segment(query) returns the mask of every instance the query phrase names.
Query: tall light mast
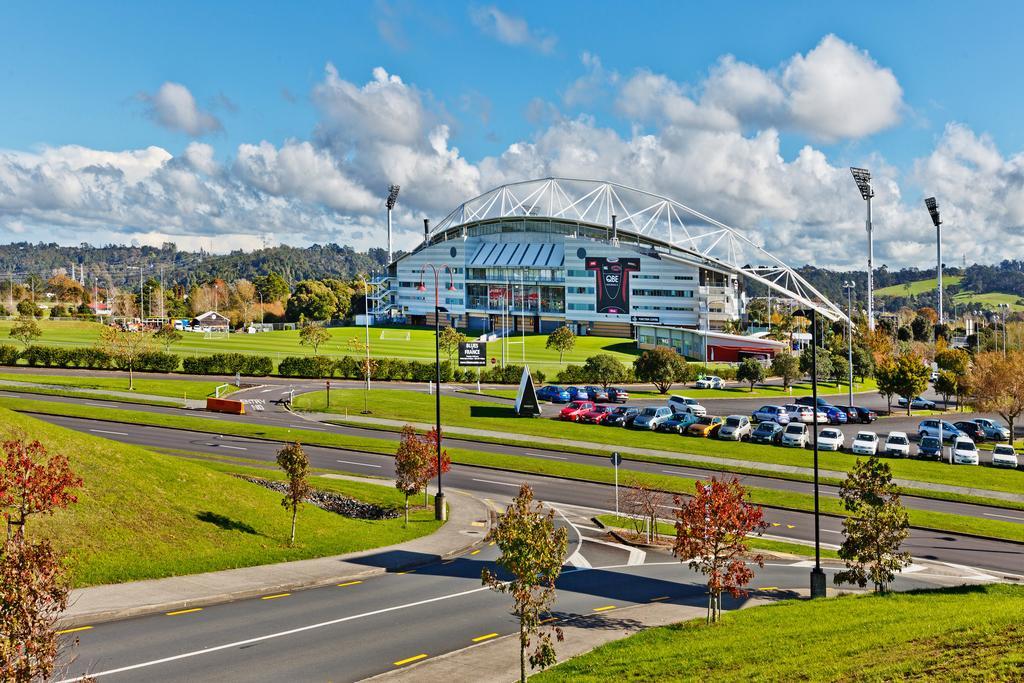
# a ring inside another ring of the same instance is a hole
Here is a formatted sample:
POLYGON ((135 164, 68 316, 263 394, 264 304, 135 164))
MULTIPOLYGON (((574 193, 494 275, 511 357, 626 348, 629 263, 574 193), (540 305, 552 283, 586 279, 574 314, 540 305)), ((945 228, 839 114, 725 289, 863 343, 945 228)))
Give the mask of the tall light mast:
POLYGON ((869 170, 855 167, 851 167, 851 171, 862 197, 866 201, 867 209, 866 225, 868 248, 867 302, 868 314, 868 327, 872 332, 875 328, 875 323, 873 307, 873 246, 872 223, 872 213, 871 200, 874 194, 871 184, 871 174, 869 170))
POLYGON ((938 307, 937 311, 939 325, 944 324, 943 307, 943 286, 942 281, 943 271, 941 255, 941 231, 940 226, 942 222, 935 197, 930 197, 925 199, 925 204, 936 230, 937 264, 937 285, 938 307))
POLYGON ((392 211, 397 201, 398 196, 401 186, 392 184, 389 188, 389 193, 386 200, 387 214, 387 252, 388 266, 392 263, 393 258, 392 247, 392 211))

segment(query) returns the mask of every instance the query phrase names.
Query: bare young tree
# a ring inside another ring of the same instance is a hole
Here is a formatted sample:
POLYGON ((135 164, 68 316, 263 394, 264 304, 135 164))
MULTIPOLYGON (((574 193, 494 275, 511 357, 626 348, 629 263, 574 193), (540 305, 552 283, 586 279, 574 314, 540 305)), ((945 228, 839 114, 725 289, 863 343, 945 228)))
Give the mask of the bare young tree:
POLYGON ((129 391, 134 390, 134 369, 142 355, 151 351, 153 347, 153 333, 145 331, 134 331, 124 330, 115 326, 104 326, 101 331, 100 338, 100 345, 113 359, 118 368, 129 371, 129 391))
POLYGON ((671 499, 668 494, 655 489, 640 481, 634 479, 627 483, 624 499, 624 506, 634 523, 634 529, 638 538, 645 535, 648 543, 654 543, 659 537, 657 526, 659 514, 668 504, 671 499))
POLYGON ((299 330, 299 341, 300 345, 313 347, 314 356, 317 355, 319 346, 330 341, 331 337, 330 332, 319 323, 315 322, 309 322, 299 330))
POLYGON ((278 451, 276 459, 278 465, 285 473, 288 479, 288 489, 282 501, 282 506, 291 511, 292 515, 289 545, 294 545, 295 540, 297 515, 299 508, 310 492, 310 487, 308 481, 309 461, 300 443, 297 441, 284 447, 278 451))
POLYGON ((431 467, 430 461, 433 457, 433 444, 430 440, 420 437, 413 426, 405 425, 402 430, 400 443, 395 456, 395 487, 405 495, 405 526, 409 523, 409 497, 425 490, 430 477, 431 467))

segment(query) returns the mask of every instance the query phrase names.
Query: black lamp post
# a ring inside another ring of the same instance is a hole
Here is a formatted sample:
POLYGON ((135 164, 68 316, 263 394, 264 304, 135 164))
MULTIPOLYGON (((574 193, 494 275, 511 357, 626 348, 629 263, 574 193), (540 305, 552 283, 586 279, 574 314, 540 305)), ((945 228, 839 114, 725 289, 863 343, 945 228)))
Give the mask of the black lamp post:
MULTIPOLYGON (((826 596, 826 576, 821 566, 820 559, 820 522, 819 499, 819 455, 818 432, 819 423, 818 416, 817 356, 818 338, 817 309, 812 307, 810 313, 812 336, 811 374, 813 412, 812 417, 813 441, 813 480, 815 565, 811 572, 810 579, 810 597, 814 598, 826 596)), ((807 310, 799 311, 807 318, 807 310)))
MULTIPOLYGON (((439 269, 432 264, 425 264, 433 270, 435 289, 435 368, 436 372, 435 411, 437 479, 437 492, 435 498, 435 520, 446 521, 446 510, 445 499, 442 487, 441 398, 441 376, 439 356, 440 313, 447 310, 439 306, 439 269)), ((448 265, 444 264, 441 270, 447 272, 449 276, 447 291, 455 291, 453 276, 453 271, 448 265)), ((425 283, 422 279, 417 286, 418 291, 428 291, 425 283)))

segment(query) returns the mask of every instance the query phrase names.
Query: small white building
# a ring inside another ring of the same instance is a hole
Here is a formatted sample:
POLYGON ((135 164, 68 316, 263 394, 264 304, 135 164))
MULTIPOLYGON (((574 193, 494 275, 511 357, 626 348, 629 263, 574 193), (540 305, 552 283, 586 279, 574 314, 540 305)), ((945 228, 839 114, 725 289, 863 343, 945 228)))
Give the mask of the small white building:
POLYGON ((227 317, 214 311, 208 311, 193 319, 191 325, 193 330, 221 332, 228 332, 230 329, 230 319, 227 317))

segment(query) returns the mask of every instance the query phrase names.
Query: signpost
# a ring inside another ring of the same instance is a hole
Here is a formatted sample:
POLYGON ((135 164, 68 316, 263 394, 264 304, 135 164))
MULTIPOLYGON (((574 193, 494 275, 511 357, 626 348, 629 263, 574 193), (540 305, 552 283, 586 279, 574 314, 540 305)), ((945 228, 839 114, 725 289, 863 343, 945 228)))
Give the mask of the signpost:
POLYGON ((458 346, 458 365, 465 367, 486 367, 487 361, 486 342, 475 342, 460 342, 458 346))
POLYGON ((622 458, 619 452, 613 452, 610 458, 614 468, 615 492, 615 513, 617 518, 619 515, 619 503, 618 480, 618 468, 622 461, 622 458))
POLYGON ((326 380, 326 404, 327 408, 330 408, 330 379, 326 380))

